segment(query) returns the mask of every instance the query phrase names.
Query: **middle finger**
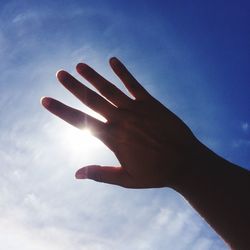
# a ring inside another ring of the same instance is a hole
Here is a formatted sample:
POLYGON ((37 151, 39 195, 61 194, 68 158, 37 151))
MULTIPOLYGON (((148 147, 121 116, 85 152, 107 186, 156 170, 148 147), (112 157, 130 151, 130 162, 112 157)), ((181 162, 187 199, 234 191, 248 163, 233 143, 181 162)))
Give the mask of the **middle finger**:
POLYGON ((117 108, 102 97, 84 85, 67 72, 62 70, 57 73, 57 77, 64 87, 66 88, 82 102, 94 110, 102 115, 109 120, 110 119, 115 116, 117 108))

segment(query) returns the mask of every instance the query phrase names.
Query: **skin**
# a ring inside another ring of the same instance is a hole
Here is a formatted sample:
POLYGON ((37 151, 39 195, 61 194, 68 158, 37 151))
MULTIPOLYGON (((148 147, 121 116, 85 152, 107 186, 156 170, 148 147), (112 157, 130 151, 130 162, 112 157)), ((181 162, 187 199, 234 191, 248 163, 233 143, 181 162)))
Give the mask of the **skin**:
POLYGON ((130 98, 114 85, 101 76, 88 65, 80 63, 76 66, 77 72, 95 87, 98 93, 88 88, 65 71, 58 71, 57 77, 61 84, 81 101, 92 109, 104 116, 108 122, 102 122, 80 111, 66 105, 54 99, 47 97, 42 98, 42 105, 52 113, 79 129, 91 128, 93 135, 97 137, 113 151, 121 165, 117 166, 101 166, 93 165, 83 167, 76 172, 76 179, 91 179, 97 181, 121 186, 127 188, 149 188, 170 187, 180 193, 221 236, 233 249, 249 249, 250 243, 250 234, 248 228, 250 221, 250 201, 246 198, 250 189, 250 176, 248 171, 225 160, 210 150, 198 140, 184 122, 148 93, 117 58, 110 58, 110 66, 134 98, 130 98))

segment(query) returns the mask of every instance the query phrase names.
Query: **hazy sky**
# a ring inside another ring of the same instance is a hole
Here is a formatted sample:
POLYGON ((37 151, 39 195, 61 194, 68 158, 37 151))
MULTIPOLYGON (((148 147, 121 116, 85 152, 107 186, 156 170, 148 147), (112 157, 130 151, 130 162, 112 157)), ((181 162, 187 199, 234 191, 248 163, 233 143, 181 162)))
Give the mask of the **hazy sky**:
POLYGON ((121 84, 109 68, 108 59, 112 56, 116 56, 122 60, 141 83, 157 98, 187 123, 200 140, 225 158, 246 168, 250 169, 250 111, 249 107, 250 85, 249 79, 250 47, 250 1, 135 1, 93 1, 72 1, 1 1, 0 20, 0 89, 1 93, 0 104, 1 119, 0 124, 0 249, 17 250, 108 250, 112 249, 127 250, 161 250, 166 249, 181 250, 223 250, 227 248, 225 244, 179 194, 169 189, 130 190, 86 180, 75 180, 74 174, 77 169, 87 164, 96 164, 108 165, 117 164, 115 157, 101 142, 75 129, 48 113, 39 103, 40 97, 45 95, 54 97, 72 106, 85 110, 87 109, 60 85, 55 78, 56 71, 63 68, 82 80, 75 71, 75 65, 80 61, 88 63, 118 86, 124 89, 121 84))

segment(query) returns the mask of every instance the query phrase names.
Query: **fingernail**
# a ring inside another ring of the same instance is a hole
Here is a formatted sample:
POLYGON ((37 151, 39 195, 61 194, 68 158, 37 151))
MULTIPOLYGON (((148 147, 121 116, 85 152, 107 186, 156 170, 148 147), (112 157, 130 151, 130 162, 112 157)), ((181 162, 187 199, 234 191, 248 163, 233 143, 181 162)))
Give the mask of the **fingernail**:
POLYGON ((64 72, 66 71, 62 70, 59 70, 56 72, 56 76, 59 80, 59 78, 63 78, 63 75, 65 75, 64 72))
POLYGON ((79 169, 75 174, 76 179, 86 179, 88 177, 87 174, 87 169, 85 168, 83 169, 79 169))
POLYGON ((114 65, 116 65, 118 63, 118 59, 116 57, 112 57, 111 59, 110 57, 110 63, 114 65))
POLYGON ((44 107, 48 108, 46 107, 49 107, 51 101, 50 98, 46 97, 42 97, 41 99, 41 103, 44 107))
POLYGON ((57 79, 63 84, 69 84, 71 82, 69 77, 69 73, 63 70, 59 70, 56 74, 57 79))
POLYGON ((80 72, 81 72, 88 68, 88 66, 84 63, 78 63, 76 67, 77 71, 80 72))

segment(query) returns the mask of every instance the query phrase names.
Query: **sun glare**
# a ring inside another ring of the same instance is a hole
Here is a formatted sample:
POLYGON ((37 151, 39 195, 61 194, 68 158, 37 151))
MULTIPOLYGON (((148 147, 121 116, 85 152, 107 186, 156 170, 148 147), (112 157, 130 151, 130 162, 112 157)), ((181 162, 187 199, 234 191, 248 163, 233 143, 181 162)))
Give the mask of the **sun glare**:
MULTIPOLYGON (((97 155, 97 151, 103 150, 103 144, 100 140, 93 136, 92 131, 91 133, 91 128, 87 127, 82 129, 79 129, 67 123, 59 123, 57 124, 61 124, 56 126, 55 131, 58 136, 58 138, 60 142, 58 143, 64 148, 62 149, 69 153, 68 155, 73 158, 76 159, 84 154, 86 156, 85 159, 89 159, 95 157, 93 156, 97 155)), ((106 119, 96 112, 88 108, 82 111, 88 114, 94 118, 106 123, 106 119)))
POLYGON ((82 132, 83 135, 88 137, 91 136, 92 136, 91 130, 89 129, 84 129, 82 132))
POLYGON ((99 148, 103 146, 101 142, 96 138, 93 136, 90 129, 86 129, 80 130, 75 128, 71 126, 66 126, 66 127, 63 131, 63 143, 66 148, 71 152, 69 153, 76 154, 87 153, 88 155, 92 154, 99 148))

